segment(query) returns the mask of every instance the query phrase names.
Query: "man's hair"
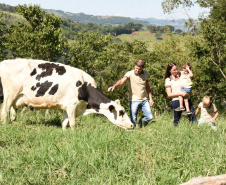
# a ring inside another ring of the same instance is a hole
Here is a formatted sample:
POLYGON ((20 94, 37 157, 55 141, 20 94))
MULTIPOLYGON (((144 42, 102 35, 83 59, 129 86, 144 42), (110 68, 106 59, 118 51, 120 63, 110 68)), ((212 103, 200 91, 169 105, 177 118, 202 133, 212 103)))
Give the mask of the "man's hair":
POLYGON ((139 67, 143 67, 144 69, 145 63, 143 60, 140 59, 136 61, 135 64, 135 65, 139 67))
POLYGON ((202 103, 208 107, 210 106, 211 102, 211 100, 209 96, 204 96, 202 100, 202 103))
POLYGON ((183 68, 186 68, 187 65, 191 71, 191 64, 189 63, 185 63, 183 66, 183 68))

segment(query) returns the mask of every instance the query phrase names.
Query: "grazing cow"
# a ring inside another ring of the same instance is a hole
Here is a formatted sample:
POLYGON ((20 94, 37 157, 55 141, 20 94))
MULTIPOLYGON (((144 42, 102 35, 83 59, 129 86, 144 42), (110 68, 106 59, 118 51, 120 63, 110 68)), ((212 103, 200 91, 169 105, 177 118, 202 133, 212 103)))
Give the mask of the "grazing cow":
MULTIPOLYGON (((76 117, 90 113, 97 113, 105 115, 112 123, 123 128, 128 129, 133 128, 133 125, 125 112, 125 110, 121 105, 119 100, 112 101, 98 90, 94 79, 87 73, 79 69, 62 64, 39 60, 25 59, 17 59, 13 60, 5 60, 0 63, 0 74, 3 91, 4 99, 2 107, 1 117, 2 121, 6 121, 8 114, 16 114, 15 109, 24 105, 40 109, 60 109, 64 110, 62 128, 65 130, 68 123, 72 129, 76 123, 75 121, 76 117)), ((10 115, 11 119, 15 119, 13 115, 10 115)))

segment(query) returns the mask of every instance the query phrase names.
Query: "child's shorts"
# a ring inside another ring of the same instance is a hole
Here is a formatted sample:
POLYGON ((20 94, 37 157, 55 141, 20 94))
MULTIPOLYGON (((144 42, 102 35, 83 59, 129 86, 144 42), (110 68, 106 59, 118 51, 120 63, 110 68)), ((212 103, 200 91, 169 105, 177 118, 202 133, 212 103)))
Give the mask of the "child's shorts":
POLYGON ((216 125, 217 124, 206 121, 201 120, 203 119, 199 119, 198 123, 198 127, 202 125, 203 124, 207 124, 211 126, 212 128, 212 129, 216 130, 216 125))
POLYGON ((190 94, 192 90, 192 88, 188 88, 182 87, 181 90, 182 92, 186 92, 190 94))

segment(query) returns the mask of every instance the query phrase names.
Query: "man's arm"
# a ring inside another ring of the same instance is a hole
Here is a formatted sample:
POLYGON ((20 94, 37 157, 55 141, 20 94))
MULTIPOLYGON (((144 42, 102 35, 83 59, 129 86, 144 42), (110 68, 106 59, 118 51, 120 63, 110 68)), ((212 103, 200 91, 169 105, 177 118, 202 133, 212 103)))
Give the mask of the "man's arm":
POLYGON ((120 86, 124 84, 128 79, 125 75, 123 78, 119 80, 112 86, 108 88, 108 92, 113 91, 114 91, 115 88, 120 86))
POLYGON ((151 89, 148 81, 146 81, 146 90, 149 96, 149 103, 151 107, 152 107, 154 103, 151 92, 151 89))

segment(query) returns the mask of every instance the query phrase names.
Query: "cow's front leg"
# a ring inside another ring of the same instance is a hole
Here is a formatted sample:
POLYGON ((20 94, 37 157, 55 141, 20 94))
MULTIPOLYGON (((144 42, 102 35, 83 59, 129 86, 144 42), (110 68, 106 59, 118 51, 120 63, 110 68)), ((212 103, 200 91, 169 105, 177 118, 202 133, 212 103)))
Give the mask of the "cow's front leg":
POLYGON ((63 112, 63 116, 62 129, 65 130, 66 130, 66 128, 68 124, 69 118, 68 120, 68 115, 66 111, 63 112))
POLYGON ((73 106, 71 106, 67 108, 67 112, 69 123, 70 126, 73 131, 73 127, 74 128, 76 124, 75 117, 75 107, 73 106))
POLYGON ((13 121, 16 119, 16 111, 14 107, 12 106, 10 109, 10 120, 13 121))

